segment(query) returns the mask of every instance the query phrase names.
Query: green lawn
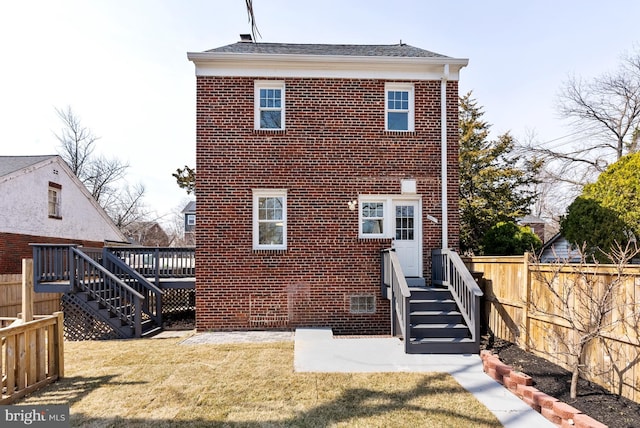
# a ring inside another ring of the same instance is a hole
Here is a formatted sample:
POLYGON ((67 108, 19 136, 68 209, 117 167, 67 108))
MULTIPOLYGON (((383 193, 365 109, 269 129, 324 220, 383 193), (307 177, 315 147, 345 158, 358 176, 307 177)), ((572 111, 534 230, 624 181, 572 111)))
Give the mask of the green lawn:
POLYGON ((293 342, 257 344, 214 344, 180 345, 181 338, 116 341, 65 342, 65 378, 21 400, 15 404, 70 404, 72 426, 115 427, 197 427, 201 426, 248 427, 294 426, 303 427, 350 426, 357 427, 500 427, 498 420, 480 403, 450 376, 443 373, 365 373, 353 374, 297 373, 293 371, 293 342))

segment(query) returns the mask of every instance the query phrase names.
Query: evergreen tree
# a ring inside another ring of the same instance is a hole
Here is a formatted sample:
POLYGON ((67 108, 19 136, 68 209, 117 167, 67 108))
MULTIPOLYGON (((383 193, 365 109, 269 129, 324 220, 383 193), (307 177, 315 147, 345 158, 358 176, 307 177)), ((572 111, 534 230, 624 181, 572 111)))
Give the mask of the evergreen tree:
POLYGON ((459 121, 460 143, 459 161, 460 165, 460 211, 461 217, 460 246, 463 253, 480 253, 483 235, 496 223, 513 221, 529 213, 529 208, 536 196, 534 186, 538 182, 537 177, 541 165, 538 161, 525 159, 514 153, 515 141, 509 133, 498 136, 497 140, 489 140, 489 125, 483 118, 484 113, 470 92, 459 99, 459 121))
POLYGON ((616 242, 623 245, 627 241, 640 237, 640 153, 634 153, 625 156, 610 166, 601 174, 596 182, 586 185, 581 196, 577 198, 569 207, 566 215, 561 221, 561 232, 566 239, 577 247, 586 246, 585 250, 599 260, 604 260, 605 256, 616 246, 616 242))
POLYGON ((506 256, 515 255, 521 255, 527 252, 532 252, 535 254, 542 246, 542 242, 538 236, 529 228, 524 226, 520 226, 513 222, 499 222, 494 226, 484 235, 482 245, 482 252, 486 255, 506 256))

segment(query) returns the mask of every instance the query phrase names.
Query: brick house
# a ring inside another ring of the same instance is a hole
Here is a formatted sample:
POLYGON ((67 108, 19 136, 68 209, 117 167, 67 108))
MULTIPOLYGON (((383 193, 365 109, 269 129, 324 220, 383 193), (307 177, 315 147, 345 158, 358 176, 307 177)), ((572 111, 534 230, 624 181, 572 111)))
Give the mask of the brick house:
POLYGON ((59 155, 45 155, 43 156, 0 156, 0 248, 0 274, 20 274, 22 269, 22 258, 32 258, 32 249, 30 243, 60 243, 76 244, 92 247, 102 247, 105 241, 126 241, 124 236, 59 155))
POLYGON ((256 43, 244 35, 238 43, 187 55, 195 65, 197 89, 197 172, 196 323, 198 330, 281 329, 309 326, 332 327, 336 334, 388 334, 390 327, 390 303, 381 295, 380 280, 381 249, 395 247, 405 275, 412 284, 428 284, 431 273, 431 250, 457 246, 459 231, 458 192, 458 73, 468 62, 407 45, 345 45, 256 43))

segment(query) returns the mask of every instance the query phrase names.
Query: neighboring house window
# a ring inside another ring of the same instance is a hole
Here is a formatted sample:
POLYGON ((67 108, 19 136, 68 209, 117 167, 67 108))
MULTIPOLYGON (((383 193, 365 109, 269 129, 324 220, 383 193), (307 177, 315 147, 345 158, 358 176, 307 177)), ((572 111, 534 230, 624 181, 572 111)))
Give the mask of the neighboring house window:
POLYGON ((282 250, 287 248, 287 201, 286 190, 255 190, 253 196, 253 248, 257 250, 270 250, 268 249, 282 250))
POLYGON ((354 295, 350 297, 350 313, 375 313, 375 297, 371 295, 354 295))
POLYGON ((61 218, 61 190, 62 186, 60 184, 49 182, 48 189, 48 216, 51 218, 61 218))
POLYGON ((414 94, 413 85, 407 84, 387 84, 385 87, 385 129, 389 131, 414 131, 414 94))
POLYGON ((185 232, 192 232, 195 230, 196 218, 196 214, 191 213, 187 213, 186 215, 185 213, 185 232))
POLYGON ((381 201, 366 201, 360 203, 360 234, 364 237, 383 237, 385 232, 384 228, 385 220, 385 202, 381 201))
POLYGON ((285 86, 283 81, 255 81, 255 114, 254 123, 255 129, 262 130, 281 130, 285 129, 285 86))

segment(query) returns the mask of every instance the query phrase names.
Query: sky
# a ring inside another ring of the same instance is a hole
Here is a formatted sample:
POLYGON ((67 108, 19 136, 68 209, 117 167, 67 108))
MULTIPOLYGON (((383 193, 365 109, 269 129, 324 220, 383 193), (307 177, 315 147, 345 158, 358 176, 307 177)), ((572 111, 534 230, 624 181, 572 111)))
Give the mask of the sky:
MULTIPOLYGON (((163 220, 182 209, 190 197, 176 185, 172 172, 185 165, 195 166, 195 70, 186 52, 198 52, 238 42, 240 33, 251 33, 244 0, 0 0, 0 155, 38 155, 58 153, 59 143, 54 134, 63 129, 55 110, 69 107, 98 138, 95 152, 130 163, 127 181, 145 185, 147 208, 163 220)), ((472 91, 495 137, 508 131, 518 140, 531 139, 557 147, 571 142, 572 129, 556 115, 557 95, 563 83, 572 75, 588 79, 616 69, 623 54, 640 51, 640 2, 632 0, 583 1, 371 0, 252 0, 261 42, 360 44, 407 44, 457 58, 469 58, 469 64, 460 72, 459 95, 472 91)))

